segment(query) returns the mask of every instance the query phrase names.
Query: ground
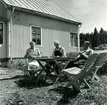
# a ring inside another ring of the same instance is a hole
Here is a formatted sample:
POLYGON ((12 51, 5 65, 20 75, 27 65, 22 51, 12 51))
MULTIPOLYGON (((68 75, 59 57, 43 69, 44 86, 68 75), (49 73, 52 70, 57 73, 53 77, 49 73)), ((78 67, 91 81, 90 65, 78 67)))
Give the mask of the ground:
POLYGON ((90 82, 91 89, 88 89, 82 88, 81 93, 78 93, 71 88, 72 89, 67 89, 63 87, 65 85, 66 81, 62 82, 57 83, 59 84, 53 85, 48 82, 46 83, 42 80, 40 80, 38 85, 35 86, 34 82, 32 80, 32 85, 30 78, 26 76, 27 77, 23 77, 23 71, 14 69, 2 68, 0 68, 0 105, 107 105, 107 76, 105 75, 100 76, 101 81, 97 82, 96 81, 90 82))

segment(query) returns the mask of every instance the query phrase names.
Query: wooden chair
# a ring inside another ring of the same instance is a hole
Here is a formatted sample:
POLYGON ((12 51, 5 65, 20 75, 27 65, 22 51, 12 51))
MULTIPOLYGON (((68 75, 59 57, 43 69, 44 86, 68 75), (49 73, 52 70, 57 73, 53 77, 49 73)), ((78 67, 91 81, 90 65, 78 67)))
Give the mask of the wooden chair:
MULTIPOLYGON (((87 83, 86 78, 92 71, 93 69, 93 67, 99 55, 100 54, 95 54, 97 53, 93 54, 87 59, 87 60, 85 65, 83 69, 77 68, 79 67, 74 67, 66 69, 63 70, 60 75, 63 74, 65 74, 68 78, 70 81, 71 82, 68 82, 66 86, 67 88, 71 86, 73 86, 73 87, 76 91, 80 92, 80 84, 83 83, 88 87, 90 88, 90 85, 87 83)), ((58 80, 60 76, 59 76, 56 81, 55 83, 55 85, 58 80)))
POLYGON ((35 68, 36 67, 29 69, 31 70, 28 70, 29 66, 28 65, 28 59, 25 59, 25 67, 24 65, 23 69, 25 76, 27 74, 33 77, 34 76, 39 73, 41 69, 35 68))
POLYGON ((100 79, 97 75, 97 73, 100 67, 101 68, 102 67, 104 63, 107 58, 107 52, 101 52, 103 53, 99 53, 99 56, 96 62, 95 63, 93 72, 92 77, 91 81, 92 79, 92 81, 96 79, 98 82, 100 79))

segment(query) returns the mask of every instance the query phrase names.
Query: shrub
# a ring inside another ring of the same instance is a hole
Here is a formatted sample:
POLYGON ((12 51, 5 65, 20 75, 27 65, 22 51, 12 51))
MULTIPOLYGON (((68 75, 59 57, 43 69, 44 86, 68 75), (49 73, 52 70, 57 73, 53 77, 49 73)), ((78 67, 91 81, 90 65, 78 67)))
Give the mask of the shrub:
POLYGON ((98 71, 98 74, 101 75, 106 75, 107 73, 107 59, 104 64, 102 66, 98 71))

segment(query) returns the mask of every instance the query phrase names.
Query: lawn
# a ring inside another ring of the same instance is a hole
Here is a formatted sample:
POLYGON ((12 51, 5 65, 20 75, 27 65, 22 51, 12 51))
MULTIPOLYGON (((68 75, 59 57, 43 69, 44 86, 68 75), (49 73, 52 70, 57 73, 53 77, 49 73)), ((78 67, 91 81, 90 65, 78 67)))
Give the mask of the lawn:
MULTIPOLYGON (((91 89, 85 89, 84 86, 81 90, 81 93, 78 93, 71 88, 69 89, 64 88, 64 85, 68 82, 64 80, 62 83, 62 81, 55 85, 51 84, 51 82, 47 81, 46 83, 42 78, 37 85, 35 85, 35 81, 36 77, 32 80, 31 81, 30 77, 22 77, 24 76, 20 74, 23 74, 22 71, 18 70, 10 69, 7 68, 5 73, 1 73, 0 76, 7 75, 6 77, 7 77, 9 75, 13 78, 5 78, 5 77, 0 79, 0 105, 107 105, 107 76, 106 74, 100 75, 100 79, 101 79, 99 82, 95 81, 89 83, 91 87, 91 89), (13 74, 13 77, 12 76, 13 74)), ((2 69, 1 67, 0 69, 2 69)))

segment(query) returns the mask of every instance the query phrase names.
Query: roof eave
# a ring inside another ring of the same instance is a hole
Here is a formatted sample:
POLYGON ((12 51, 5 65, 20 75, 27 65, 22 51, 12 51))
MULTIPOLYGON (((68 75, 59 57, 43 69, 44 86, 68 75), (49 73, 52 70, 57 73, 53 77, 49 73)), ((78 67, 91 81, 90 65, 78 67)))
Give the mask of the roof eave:
POLYGON ((0 0, 0 1, 5 7, 6 9, 8 7, 8 3, 7 5, 3 0, 0 0))
POLYGON ((16 10, 29 13, 31 14, 35 14, 41 16, 50 18, 55 19, 60 21, 64 21, 65 22, 74 24, 79 25, 83 24, 80 22, 74 21, 60 17, 53 15, 41 12, 31 10, 27 9, 14 6, 10 5, 8 5, 8 8, 15 7, 15 11, 16 10))

